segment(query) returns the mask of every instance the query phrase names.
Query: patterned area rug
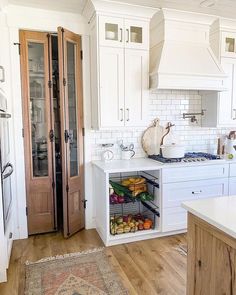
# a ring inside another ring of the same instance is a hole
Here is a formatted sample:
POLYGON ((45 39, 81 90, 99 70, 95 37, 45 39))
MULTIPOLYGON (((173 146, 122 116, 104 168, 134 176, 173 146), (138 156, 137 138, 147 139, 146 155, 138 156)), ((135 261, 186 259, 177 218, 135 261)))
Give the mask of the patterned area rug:
POLYGON ((62 256, 43 259, 34 263, 26 262, 26 272, 25 295, 103 295, 107 294, 116 295, 123 295, 128 294, 121 282, 117 273, 113 269, 109 262, 104 250, 105 249, 96 249, 91 251, 79 253, 74 253, 62 256))

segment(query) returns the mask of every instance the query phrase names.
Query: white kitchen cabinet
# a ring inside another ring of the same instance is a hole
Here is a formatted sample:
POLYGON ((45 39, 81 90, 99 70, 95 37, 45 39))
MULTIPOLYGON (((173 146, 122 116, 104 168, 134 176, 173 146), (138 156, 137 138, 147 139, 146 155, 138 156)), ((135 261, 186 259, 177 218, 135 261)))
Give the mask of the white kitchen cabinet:
POLYGON ((234 58, 222 58, 221 60, 221 64, 225 72, 228 76, 228 78, 226 81, 226 86, 228 90, 221 93, 219 93, 218 104, 219 104, 218 109, 218 125, 223 126, 223 125, 230 126, 236 126, 236 72, 236 59, 234 58))
POLYGON ((115 17, 104 16, 100 16, 99 19, 99 31, 98 29, 99 35, 99 45, 102 46, 106 46, 119 47, 123 48, 124 46, 124 37, 125 39, 124 32, 124 20, 123 18, 115 17))
POLYGON ((180 167, 180 165, 177 166, 179 167, 163 168, 162 173, 162 179, 163 183, 182 182, 186 181, 210 179, 221 178, 228 178, 229 172, 229 165, 227 164, 221 164, 209 165, 203 164, 199 165, 195 164, 197 165, 191 166, 180 167))
POLYGON ((99 45, 102 46, 120 47, 136 49, 149 50, 149 24, 147 21, 143 21, 134 19, 129 19, 120 17, 104 16, 99 16, 99 45))
POLYGON ((126 127, 141 127, 147 125, 147 110, 149 95, 149 25, 150 17, 136 18, 128 18, 118 14, 114 16, 96 14, 90 22, 91 36, 91 65, 92 127, 94 129, 111 129, 115 127, 123 128, 126 127))
POLYGON ((148 92, 148 52, 145 51, 129 49, 125 50, 125 55, 122 48, 100 47, 100 70, 99 74, 100 78, 100 124, 103 128, 133 126, 141 126, 145 124, 147 108, 148 92))
POLYGON ((236 163, 232 163, 228 166, 230 166, 230 171, 229 176, 232 177, 236 177, 236 163))
POLYGON ((0 23, 1 37, 0 56, 0 90, 5 94, 7 94, 7 77, 6 77, 8 74, 7 70, 9 69, 9 34, 8 29, 5 24, 5 21, 4 14, 0 12, 0 23))
POLYGON ((149 50, 149 23, 144 21, 129 19, 125 19, 124 23, 125 25, 125 47, 127 48, 136 49, 149 50))
POLYGON ((146 51, 137 50, 129 49, 125 49, 125 89, 124 93, 125 101, 125 126, 140 126, 145 125, 146 121, 147 105, 149 95, 148 86, 148 79, 149 75, 148 70, 149 70, 148 63, 148 57, 149 53, 146 51))
POLYGON ((100 108, 101 112, 100 114, 101 126, 106 127, 119 127, 124 126, 125 119, 124 116, 124 112, 125 108, 124 103, 124 58, 123 49, 119 48, 101 47, 100 50, 100 108))
POLYGON ((213 179, 193 181, 174 183, 163 184, 163 208, 170 207, 174 207, 181 206, 181 203, 185 201, 198 199, 201 198, 207 198, 226 195, 228 192, 228 181, 227 177, 222 179, 213 179))
POLYGON ((235 58, 236 58, 236 33, 230 32, 223 32, 221 36, 221 55, 226 57, 235 58))
POLYGON ((203 93, 202 98, 202 109, 206 111, 202 119, 202 127, 236 127, 236 42, 236 22, 232 20, 228 20, 218 19, 213 23, 212 28, 210 34, 210 42, 212 49, 216 56, 220 61, 222 67, 224 71, 228 76, 225 80, 225 87, 229 90, 217 93, 216 91, 211 93, 209 92, 203 93), (230 26, 233 29, 229 30, 230 26))
POLYGON ((233 177, 229 179, 229 195, 236 195, 236 177, 233 177))

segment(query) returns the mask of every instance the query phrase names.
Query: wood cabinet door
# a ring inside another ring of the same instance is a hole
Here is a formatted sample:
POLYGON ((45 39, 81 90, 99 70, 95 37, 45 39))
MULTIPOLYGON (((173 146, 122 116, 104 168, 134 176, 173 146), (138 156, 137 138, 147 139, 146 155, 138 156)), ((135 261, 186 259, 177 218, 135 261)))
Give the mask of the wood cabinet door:
POLYGON ((236 126, 236 72, 236 59, 232 58, 222 58, 221 60, 221 64, 223 69, 228 76, 226 80, 226 86, 228 90, 224 91, 219 94, 219 101, 218 112, 219 116, 218 123, 221 126, 236 126))
POLYGON ((134 127, 137 126, 144 126, 147 122, 147 104, 149 95, 148 84, 148 79, 149 75, 148 73, 149 69, 148 60, 148 51, 144 51, 131 49, 125 49, 125 125, 134 127))
POLYGON ((100 92, 100 124, 101 128, 120 127, 124 126, 124 49, 120 48, 102 47, 100 49, 100 70, 99 74, 100 92))
POLYGON ((82 86, 81 36, 80 36, 62 28, 58 28, 59 69, 60 73, 60 85, 61 127, 61 136, 62 140, 61 145, 62 154, 63 202, 63 218, 64 236, 67 237, 84 228, 85 224, 84 215, 85 208, 84 191, 84 175, 83 152, 83 109, 82 86))
POLYGON ((188 258, 187 281, 187 295, 219 295, 226 294, 231 295, 236 294, 236 279, 235 281, 236 271, 235 267, 236 257, 235 240, 226 234, 189 213, 188 216, 188 258))
POLYGON ((28 224, 28 230, 29 234, 33 234, 54 231, 57 226, 55 216, 56 207, 55 203, 54 180, 53 165, 52 161, 53 157, 53 147, 49 136, 52 129, 52 124, 50 107, 51 101, 50 102, 49 75, 49 39, 47 33, 34 32, 28 31, 20 31, 21 55, 21 68, 22 86, 23 108, 24 141, 25 159, 25 168, 26 180, 27 202, 28 224))

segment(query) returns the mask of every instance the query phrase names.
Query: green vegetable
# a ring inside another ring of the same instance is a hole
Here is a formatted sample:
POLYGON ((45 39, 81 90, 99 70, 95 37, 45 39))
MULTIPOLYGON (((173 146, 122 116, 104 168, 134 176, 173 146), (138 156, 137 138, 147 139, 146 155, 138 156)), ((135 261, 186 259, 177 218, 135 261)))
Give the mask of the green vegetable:
POLYGON ((144 192, 140 193, 137 197, 139 200, 144 201, 153 201, 154 200, 154 196, 150 194, 147 192, 144 192))
POLYGON ((110 180, 110 183, 114 190, 116 194, 120 196, 124 196, 126 195, 130 197, 132 197, 132 195, 129 189, 126 187, 110 180))

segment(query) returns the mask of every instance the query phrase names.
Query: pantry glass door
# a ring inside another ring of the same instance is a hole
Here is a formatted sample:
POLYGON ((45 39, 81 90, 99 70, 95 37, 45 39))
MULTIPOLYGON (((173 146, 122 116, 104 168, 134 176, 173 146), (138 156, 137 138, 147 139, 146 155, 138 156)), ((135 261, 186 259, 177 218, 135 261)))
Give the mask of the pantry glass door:
POLYGON ((82 74, 81 51, 81 38, 80 36, 62 28, 58 28, 58 39, 59 59, 61 103, 60 101, 61 111, 61 120, 62 156, 63 199, 63 214, 64 236, 67 237, 84 228, 84 208, 85 206, 84 193, 83 140, 83 116, 82 93, 82 74))
POLYGON ((47 33, 27 31, 20 31, 20 32, 21 56, 21 67, 22 85, 23 107, 24 140, 25 154, 25 165, 27 197, 28 230, 30 234, 42 233, 52 231, 56 229, 55 212, 55 195, 53 186, 54 180, 52 159, 53 155, 52 143, 49 136, 52 129, 52 123, 50 107, 51 102, 49 85, 49 40, 47 33))

